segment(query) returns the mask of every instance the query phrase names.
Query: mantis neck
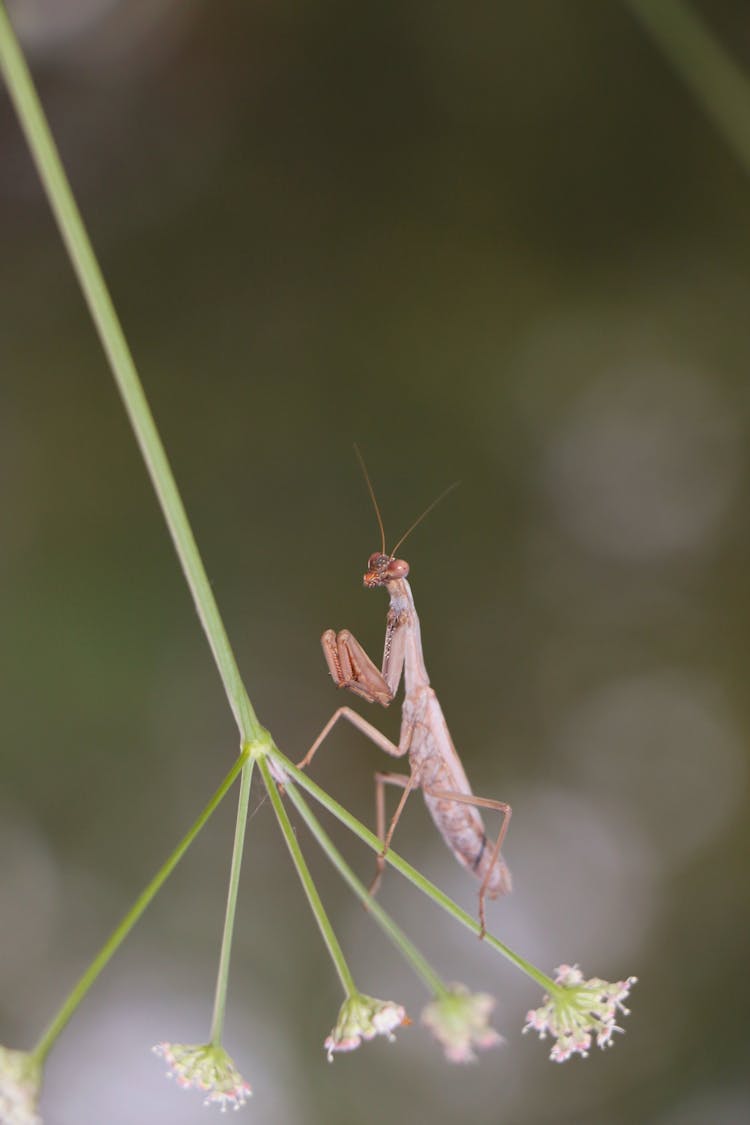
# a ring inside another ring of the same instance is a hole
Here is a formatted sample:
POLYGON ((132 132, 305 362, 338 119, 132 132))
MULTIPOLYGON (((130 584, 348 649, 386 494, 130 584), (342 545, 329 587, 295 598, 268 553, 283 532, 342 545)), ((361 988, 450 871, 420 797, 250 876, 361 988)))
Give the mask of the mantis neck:
POLYGON ((390 603, 392 612, 398 617, 399 628, 404 630, 405 635, 404 652, 404 682, 406 696, 417 693, 422 689, 429 686, 429 677, 424 663, 421 640, 420 624, 410 586, 406 579, 400 579, 390 592, 390 603))

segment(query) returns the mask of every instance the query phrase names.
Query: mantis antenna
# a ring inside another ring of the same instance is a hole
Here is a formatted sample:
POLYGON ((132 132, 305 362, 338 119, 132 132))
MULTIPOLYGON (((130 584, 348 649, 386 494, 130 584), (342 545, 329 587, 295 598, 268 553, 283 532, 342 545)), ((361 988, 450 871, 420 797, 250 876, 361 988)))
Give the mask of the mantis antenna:
MULTIPOLYGON (((355 442, 354 449, 361 468, 376 515, 381 535, 381 554, 386 555, 385 537, 384 526, 380 510, 368 470, 362 454, 357 444, 355 442)), ((417 518, 397 542, 389 554, 389 558, 394 558, 396 551, 411 533, 441 501, 459 485, 460 481, 455 481, 439 494, 417 518)))
POLYGON ((356 442, 353 447, 363 473, 368 490, 375 512, 381 535, 381 554, 386 555, 384 525, 379 507, 367 467, 362 454, 356 442))
POLYGON ((390 554, 390 558, 394 557, 397 550, 411 533, 441 501, 447 497, 461 482, 455 481, 448 486, 443 492, 438 495, 412 524, 395 545, 390 554))

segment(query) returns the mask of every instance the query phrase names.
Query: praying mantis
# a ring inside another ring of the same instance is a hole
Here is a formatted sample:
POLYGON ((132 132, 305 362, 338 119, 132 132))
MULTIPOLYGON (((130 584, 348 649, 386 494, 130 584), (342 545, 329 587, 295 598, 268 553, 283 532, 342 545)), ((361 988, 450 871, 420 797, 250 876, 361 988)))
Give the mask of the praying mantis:
POLYGON ((511 892, 511 875, 500 853, 511 817, 511 807, 506 802, 474 796, 453 743, 436 694, 431 685, 424 661, 419 620, 408 579, 409 563, 395 555, 404 540, 450 489, 437 498, 408 530, 389 554, 386 550, 384 526, 375 494, 361 455, 356 449, 375 511, 381 535, 381 550, 370 555, 363 580, 365 588, 385 588, 390 598, 381 671, 349 630, 326 630, 320 640, 333 682, 365 700, 387 707, 395 698, 403 675, 405 686, 398 746, 352 708, 338 707, 297 767, 306 768, 335 725, 344 718, 388 754, 399 759, 408 755, 410 774, 376 772, 376 832, 382 845, 371 893, 376 893, 394 832, 411 791, 421 788, 428 809, 440 834, 459 863, 481 880, 478 909, 481 940, 486 932, 485 901, 511 892), (480 807, 501 812, 502 820, 496 841, 490 842, 485 832, 480 807), (391 784, 404 790, 386 832, 385 790, 391 784))

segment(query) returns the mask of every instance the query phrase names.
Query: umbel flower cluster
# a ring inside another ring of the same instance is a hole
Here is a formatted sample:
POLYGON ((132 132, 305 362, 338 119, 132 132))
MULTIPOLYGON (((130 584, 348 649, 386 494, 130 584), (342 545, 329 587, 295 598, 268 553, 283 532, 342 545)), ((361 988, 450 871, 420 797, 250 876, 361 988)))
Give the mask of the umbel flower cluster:
POLYGON ((395 1041, 394 1029, 410 1022, 403 1007, 390 1001, 384 1001, 359 993, 355 993, 347 998, 341 1006, 337 1022, 324 1042, 324 1048, 329 1062, 333 1061, 334 1053, 351 1051, 359 1047, 362 1042, 370 1040, 379 1035, 384 1036, 390 1043, 395 1041))
MULTIPOLYGON (((524 1031, 536 1030, 544 1040, 548 1035, 554 1040, 549 1058, 561 1063, 576 1053, 586 1058, 593 1043, 602 1048, 613 1045, 613 1033, 623 1031, 615 1022, 618 1013, 629 1014, 623 1003, 635 982, 635 977, 612 984, 595 977, 586 981, 577 966, 562 965, 555 972, 555 986, 540 1008, 529 1012, 524 1031)), ((501 1046, 504 1040, 488 1022, 496 1000, 486 993, 472 993, 461 984, 453 984, 422 1011, 422 1023, 427 1026, 444 1049, 445 1058, 454 1063, 475 1063, 477 1052, 501 1046)), ((252 1092, 223 1048, 162 1043, 152 1049, 167 1061, 170 1075, 184 1088, 195 1088, 205 1095, 205 1103, 240 1109, 252 1092)), ((396 1030, 412 1023, 401 1005, 357 993, 342 1003, 337 1022, 323 1044, 330 1062, 336 1053, 355 1050, 364 1042, 381 1036, 393 1043, 396 1030)))
POLYGON ((636 981, 634 976, 613 984, 595 977, 585 981, 578 966, 561 965, 556 971, 555 980, 557 987, 552 994, 546 996, 541 1007, 528 1013, 524 1032, 535 1029, 543 1040, 549 1035, 554 1039, 549 1058, 562 1063, 577 1053, 586 1058, 593 1041, 601 1048, 614 1046, 613 1034, 624 1030, 615 1023, 618 1014, 627 1015, 629 1010, 623 1003, 636 981))
POLYGON ((0 1125, 43 1125, 37 1111, 37 1104, 41 1080, 41 1067, 31 1054, 27 1052, 0 1047, 0 1125))
POLYGON ((453 984, 446 992, 427 1006, 422 1013, 422 1023, 429 1028, 443 1047, 446 1058, 453 1063, 468 1063, 476 1061, 475 1050, 483 1050, 500 1046, 504 1041, 497 1031, 489 1025, 489 1018, 495 1006, 495 999, 487 993, 472 993, 462 984, 453 984))
MULTIPOLYGON (((396 1034, 413 1023, 401 1002, 375 998, 359 990, 310 876, 283 800, 285 791, 339 871, 423 981, 432 993, 419 1022, 432 1033, 449 1063, 464 1064, 476 1062, 478 1053, 500 1047, 504 1040, 490 1022, 496 1000, 486 992, 473 992, 461 983, 445 984, 377 900, 372 898, 339 853, 288 776, 281 782, 278 762, 273 772, 263 757, 258 763, 285 839, 345 992, 336 1022, 322 1042, 329 1061, 379 1037, 394 1043, 396 1034)), ((552 1039, 550 1059, 562 1063, 576 1054, 586 1058, 593 1044, 601 1048, 613 1046, 615 1032, 623 1031, 616 1019, 629 1013, 624 1003, 636 981, 634 976, 612 983, 597 977, 586 979, 577 965, 561 965, 551 980, 474 922, 442 894, 440 904, 545 988, 542 1005, 528 1013, 523 1031, 536 1030, 542 1039, 552 1039)), ((211 1035, 205 1044, 162 1042, 152 1049, 167 1063, 168 1073, 182 1089, 200 1092, 206 1104, 239 1111, 251 1096, 251 1087, 221 1043, 227 974, 220 969, 211 1035)), ((0 1048, 0 1125, 43 1125, 37 1109, 43 1061, 49 1043, 44 1038, 34 1053, 0 1048)), ((435 888, 413 870, 412 880, 425 884, 428 894, 435 888)), ((228 964, 228 957, 221 956, 220 966, 228 964)), ((59 1016, 52 1026, 63 1023, 59 1016)))
POLYGON ((185 1089, 197 1089, 205 1095, 204 1105, 217 1105, 224 1113, 229 1106, 235 1109, 241 1108, 252 1094, 251 1086, 242 1078, 229 1055, 222 1046, 202 1045, 172 1044, 164 1042, 153 1046, 154 1053, 165 1059, 168 1065, 168 1076, 176 1079, 178 1085, 185 1089))

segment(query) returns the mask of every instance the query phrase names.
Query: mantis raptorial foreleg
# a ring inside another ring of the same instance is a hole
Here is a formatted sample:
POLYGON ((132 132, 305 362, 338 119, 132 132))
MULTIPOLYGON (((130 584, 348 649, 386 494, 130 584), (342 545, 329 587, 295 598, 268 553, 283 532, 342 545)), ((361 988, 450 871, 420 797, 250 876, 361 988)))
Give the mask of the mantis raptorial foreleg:
POLYGON ((389 667, 388 660, 384 661, 384 668, 382 672, 378 669, 362 646, 348 630, 342 630, 337 633, 329 629, 322 635, 321 642, 325 658, 331 675, 338 687, 347 689, 370 702, 377 702, 386 707, 392 702, 395 692, 386 677, 389 667))
MULTIPOLYGON (((394 692, 389 685, 384 674, 376 666, 356 638, 347 630, 342 630, 337 634, 329 629, 321 637, 322 648, 331 675, 338 687, 347 689, 370 702, 378 702, 383 706, 388 706, 393 699, 394 692)), ((364 718, 350 708, 343 705, 333 714, 297 767, 304 770, 339 719, 346 719, 379 747, 392 756, 401 757, 407 753, 409 747, 407 742, 398 746, 364 718)), ((385 672, 389 667, 387 659, 384 663, 385 672)))

